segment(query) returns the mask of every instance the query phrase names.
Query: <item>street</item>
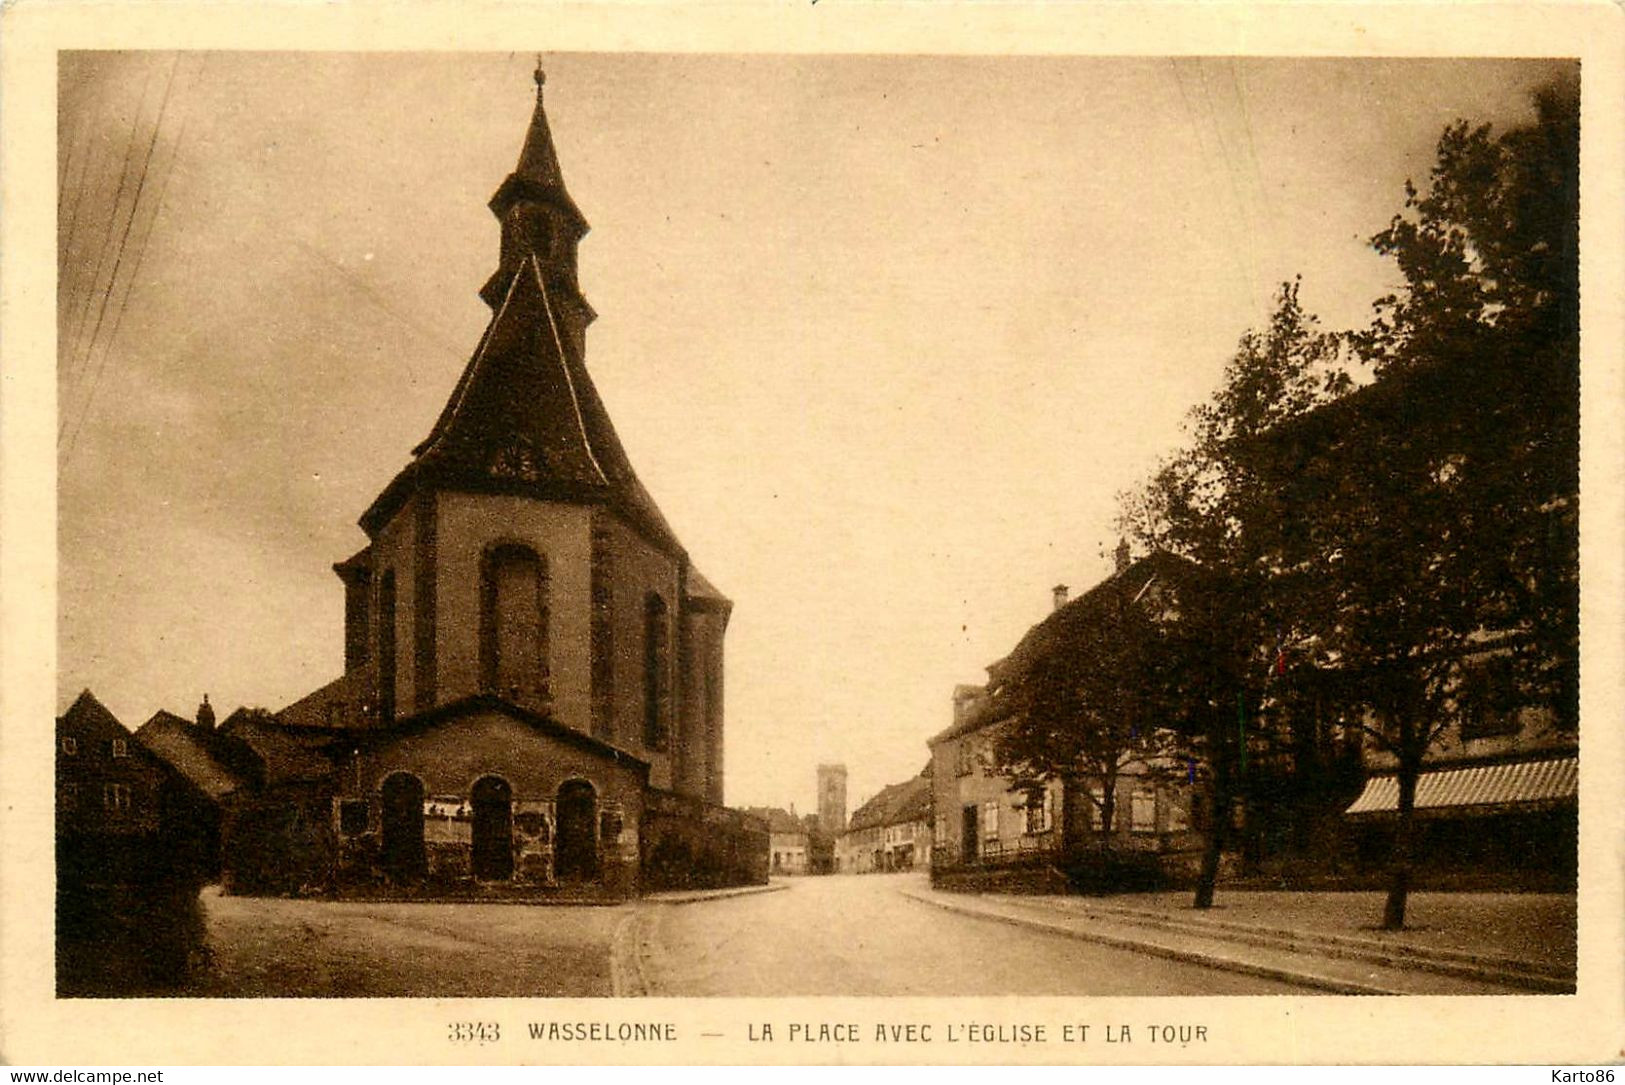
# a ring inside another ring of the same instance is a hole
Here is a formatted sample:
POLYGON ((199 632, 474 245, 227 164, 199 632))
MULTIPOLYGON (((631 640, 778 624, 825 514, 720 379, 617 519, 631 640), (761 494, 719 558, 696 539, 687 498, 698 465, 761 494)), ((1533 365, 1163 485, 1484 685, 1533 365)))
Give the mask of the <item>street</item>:
POLYGON ((644 905, 645 966, 650 994, 665 996, 741 996, 1232 995, 1313 993, 1281 982, 1206 968, 972 917, 948 913, 901 895, 904 887, 925 891, 928 883, 922 874, 844 875, 785 879, 783 891, 682 905, 644 905))
POLYGON ((905 896, 903 890, 927 891, 924 874, 786 878, 777 891, 680 904, 649 901, 614 907, 538 906, 507 904, 347 902, 203 895, 212 963, 185 993, 203 997, 562 997, 645 993, 657 996, 878 996, 1307 994, 1299 987, 943 911, 905 896))

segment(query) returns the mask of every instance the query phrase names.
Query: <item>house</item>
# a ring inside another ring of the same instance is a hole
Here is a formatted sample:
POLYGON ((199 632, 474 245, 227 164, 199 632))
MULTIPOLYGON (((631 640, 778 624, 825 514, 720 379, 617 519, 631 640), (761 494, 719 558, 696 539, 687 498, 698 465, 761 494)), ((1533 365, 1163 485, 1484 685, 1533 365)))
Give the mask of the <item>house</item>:
POLYGON ((800 875, 809 873, 809 838, 808 827, 804 820, 795 816, 794 812, 772 807, 749 807, 744 812, 767 824, 770 834, 771 872, 776 875, 800 875))
MULTIPOLYGON (((1303 681, 1328 688, 1327 703, 1359 724, 1376 723, 1371 696, 1389 671, 1416 672, 1425 683, 1421 709, 1410 721, 1421 752, 1412 854, 1427 885, 1573 889, 1577 870, 1579 722, 1578 701, 1578 354, 1560 342, 1542 350, 1511 350, 1489 341, 1457 357, 1442 356, 1396 373, 1278 427, 1261 440, 1279 474, 1270 480, 1318 531, 1302 540, 1307 548, 1343 547, 1342 526, 1328 515, 1325 495, 1339 491, 1389 493, 1376 482, 1401 476, 1408 484, 1392 506, 1401 513, 1429 516, 1415 532, 1355 541, 1366 549, 1351 556, 1368 563, 1376 550, 1385 560, 1372 564, 1381 600, 1424 597, 1428 604, 1404 615, 1403 631, 1356 658, 1323 656, 1304 668, 1303 681), (1410 569, 1428 570, 1411 588, 1410 569)), ((1360 752, 1365 777, 1339 803, 1360 870, 1375 872, 1388 863, 1400 797, 1394 741, 1377 742, 1368 726, 1360 752)))
POLYGON ((144 747, 190 785, 190 795, 195 797, 188 810, 178 815, 177 820, 194 839, 192 845, 200 856, 200 871, 210 878, 219 877, 226 823, 232 806, 247 790, 247 782, 230 769, 218 756, 218 737, 212 730, 212 711, 204 701, 197 720, 187 720, 166 711, 157 712, 135 732, 136 738, 144 747))
POLYGON ((344 892, 549 891, 568 888, 618 897, 664 885, 718 885, 766 879, 769 837, 754 821, 723 807, 723 641, 732 605, 699 571, 635 473, 586 366, 586 332, 595 315, 577 281, 577 249, 589 226, 564 183, 537 71, 535 104, 518 162, 489 202, 501 229, 496 268, 479 292, 491 309, 490 321, 431 430, 358 519, 367 542, 332 567, 344 589, 343 674, 276 713, 242 712, 223 722, 256 798, 241 809, 227 868, 236 888, 292 891, 329 884, 344 892))
POLYGON ((854 811, 846 830, 836 841, 836 865, 841 873, 862 873, 899 871, 929 865, 931 853, 931 797, 932 781, 928 771, 909 780, 886 787, 854 811))
POLYGON ((1020 689, 1045 663, 1101 649, 1101 637, 1110 635, 1112 615, 1136 608, 1160 621, 1177 619, 1180 594, 1191 567, 1181 559, 1158 553, 1130 562, 1126 547, 1120 547, 1114 574, 1074 600, 1064 585, 1054 588, 1052 613, 1031 628, 1007 655, 989 666, 987 686, 960 685, 953 692, 953 723, 930 740, 935 871, 1017 864, 1050 864, 1066 845, 1098 844, 1115 850, 1146 853, 1170 871, 1188 864, 1200 847, 1194 772, 1153 738, 1161 730, 1153 723, 1147 735, 1123 736, 1121 747, 1102 746, 1088 764, 1027 778, 1016 777, 999 756, 999 740, 1022 715, 1020 689), (1075 788, 1069 804, 1066 788, 1075 788), (1103 821, 1110 810, 1109 830, 1103 821))
POLYGON ((136 737, 86 689, 56 722, 56 959, 58 994, 73 996, 161 992, 181 983, 204 942, 197 892, 211 875, 215 854, 205 826, 215 800, 136 737))

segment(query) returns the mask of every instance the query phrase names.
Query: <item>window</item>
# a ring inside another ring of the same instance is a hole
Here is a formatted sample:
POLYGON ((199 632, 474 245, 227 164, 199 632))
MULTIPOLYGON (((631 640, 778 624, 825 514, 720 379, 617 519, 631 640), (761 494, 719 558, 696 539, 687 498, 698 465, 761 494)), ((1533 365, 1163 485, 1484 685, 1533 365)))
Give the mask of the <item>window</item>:
POLYGON ((938 814, 935 820, 934 833, 934 841, 937 846, 946 846, 947 842, 948 826, 948 821, 947 816, 938 814))
POLYGON ((396 583, 394 570, 385 571, 381 580, 378 613, 378 681, 379 685, 378 708, 380 719, 385 724, 392 723, 395 717, 397 663, 396 652, 396 583))
POLYGON ((72 756, 77 755, 78 749, 77 738, 70 736, 64 736, 61 740, 61 750, 64 755, 72 756))
POLYGON ((988 840, 997 840, 999 836, 999 804, 997 800, 987 800, 982 807, 982 836, 988 840))
POLYGON ((975 736, 967 736, 960 739, 957 751, 957 775, 962 776, 971 775, 976 769, 978 758, 978 744, 975 736))
POLYGON ((1169 801, 1166 808, 1167 828, 1169 832, 1183 832, 1190 828, 1188 799, 1177 795, 1168 795, 1169 801))
POLYGON ((123 758, 128 756, 128 747, 127 740, 123 739, 114 739, 111 743, 111 749, 112 757, 117 758, 123 758))
POLYGON ((1156 828, 1156 792, 1145 790, 1136 790, 1132 793, 1130 807, 1130 830, 1136 832, 1154 832, 1156 828))
POLYGON ((649 749, 662 750, 666 749, 669 730, 670 688, 667 608, 663 599, 658 594, 650 593, 645 600, 644 645, 644 746, 649 749))
POLYGON ((524 705, 546 700, 550 691, 547 652, 548 620, 548 579, 546 562, 533 550, 521 545, 503 544, 486 551, 482 562, 480 649, 481 682, 484 689, 524 705))
POLYGON ((358 835, 366 831, 368 822, 368 803, 364 800, 342 800, 339 806, 339 826, 341 834, 349 836, 358 835))
POLYGON ((104 784, 103 791, 104 807, 111 812, 118 813, 128 812, 132 804, 131 788, 128 784, 118 783, 104 784))
POLYGON ((1051 790, 1047 787, 1028 792, 1024 809, 1025 813, 1024 829, 1026 834, 1035 835, 1050 831, 1053 826, 1053 802, 1051 790))
POLYGON ((1463 741, 1481 738, 1516 734, 1520 729, 1518 692, 1513 659, 1509 656, 1500 656, 1467 668, 1463 674, 1458 699, 1460 707, 1460 736, 1463 741))

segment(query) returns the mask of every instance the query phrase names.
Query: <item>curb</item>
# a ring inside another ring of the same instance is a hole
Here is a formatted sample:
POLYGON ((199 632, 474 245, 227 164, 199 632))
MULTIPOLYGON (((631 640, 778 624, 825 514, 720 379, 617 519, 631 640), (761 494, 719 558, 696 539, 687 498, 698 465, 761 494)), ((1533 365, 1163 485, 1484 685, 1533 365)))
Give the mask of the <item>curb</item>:
POLYGON ((1304 931, 1106 905, 1066 909, 1076 915, 1097 917, 1178 933, 1203 936, 1292 952, 1316 952, 1343 959, 1368 961, 1389 967, 1417 970, 1548 993, 1574 993, 1575 978, 1560 969, 1526 959, 1445 948, 1407 945, 1327 932, 1304 931))
POLYGON ((653 894, 641 898, 641 903, 668 905, 679 905, 787 890, 788 885, 780 884, 763 885, 746 886, 715 890, 700 890, 653 894))
POLYGON ((1366 995, 1399 995, 1408 993, 1389 988, 1335 979, 1198 951, 1178 949, 1100 932, 1082 930, 1062 923, 1045 921, 1036 917, 1017 917, 987 911, 957 902, 935 899, 904 890, 901 895, 917 902, 959 914, 1060 935, 1078 940, 1092 942, 1227 971, 1271 979, 1337 994, 1366 995))

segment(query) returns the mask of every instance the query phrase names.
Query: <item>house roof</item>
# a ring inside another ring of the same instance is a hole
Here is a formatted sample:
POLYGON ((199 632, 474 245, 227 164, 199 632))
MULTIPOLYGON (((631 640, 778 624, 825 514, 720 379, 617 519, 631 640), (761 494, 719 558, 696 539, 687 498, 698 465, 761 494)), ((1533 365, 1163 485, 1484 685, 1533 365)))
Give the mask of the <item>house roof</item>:
POLYGON ((92 732, 100 731, 112 737, 129 737, 130 731, 87 689, 82 691, 66 711, 57 720, 59 726, 70 725, 92 732))
POLYGON ((332 775, 332 764, 326 757, 302 744, 280 724, 275 716, 263 709, 238 708, 220 724, 219 733, 246 747, 257 758, 264 776, 263 784, 272 786, 283 783, 319 780, 332 775))
POLYGON ((932 783, 929 776, 921 775, 900 783, 886 786, 876 795, 857 809, 848 821, 847 832, 914 822, 929 818, 932 799, 932 783))
POLYGON ((1190 577, 1197 567, 1187 559, 1158 550, 1127 565, 1031 627, 1006 656, 986 667, 990 677, 986 696, 970 697, 975 687, 959 686, 955 688, 956 700, 963 693, 971 699, 963 717, 927 741, 930 746, 982 729, 1009 717, 1013 709, 1000 687, 1018 677, 1042 657, 1077 639, 1083 629, 1101 617, 1104 607, 1115 601, 1136 602, 1157 584, 1190 577))
POLYGON ((806 826, 803 821, 782 808, 762 807, 747 807, 743 812, 766 823, 771 833, 784 834, 806 833, 806 826))
POLYGON ((205 796, 216 802, 244 786, 244 781, 217 760, 208 747, 210 739, 201 732, 197 724, 165 711, 159 711, 136 731, 136 738, 153 754, 172 768, 205 796))
POLYGON ((335 732, 377 728, 377 723, 361 710, 370 690, 371 668, 359 668, 343 674, 275 713, 275 720, 283 726, 306 732, 326 731, 335 732), (332 714, 328 707, 334 704, 341 705, 341 711, 332 714))

